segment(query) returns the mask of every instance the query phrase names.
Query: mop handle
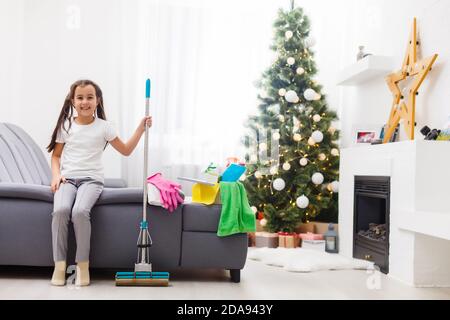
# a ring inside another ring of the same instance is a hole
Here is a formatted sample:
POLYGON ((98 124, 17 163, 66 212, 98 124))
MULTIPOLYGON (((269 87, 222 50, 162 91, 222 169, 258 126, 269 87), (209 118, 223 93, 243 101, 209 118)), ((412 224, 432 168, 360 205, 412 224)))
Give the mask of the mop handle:
MULTIPOLYGON (((144 188, 143 199, 143 217, 142 221, 144 222, 146 221, 147 211, 147 194, 148 190, 147 186, 148 156, 148 128, 145 122, 144 123, 145 130, 144 143, 144 163, 143 184, 144 188)), ((146 105, 145 116, 149 116, 150 93, 151 84, 150 79, 146 79, 146 105)))

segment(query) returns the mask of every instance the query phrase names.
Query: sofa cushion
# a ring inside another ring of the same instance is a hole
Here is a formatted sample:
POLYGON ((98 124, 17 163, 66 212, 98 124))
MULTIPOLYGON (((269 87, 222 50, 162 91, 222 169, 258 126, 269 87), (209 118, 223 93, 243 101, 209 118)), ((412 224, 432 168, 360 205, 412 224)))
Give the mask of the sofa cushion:
POLYGON ((220 220, 221 211, 222 205, 207 205, 195 203, 188 204, 183 204, 183 231, 192 231, 213 232, 217 232, 219 220, 220 220))
POLYGON ((8 123, 0 123, 0 181, 7 182, 46 185, 50 185, 51 177, 51 170, 42 152, 37 145, 25 131, 19 127, 8 123))

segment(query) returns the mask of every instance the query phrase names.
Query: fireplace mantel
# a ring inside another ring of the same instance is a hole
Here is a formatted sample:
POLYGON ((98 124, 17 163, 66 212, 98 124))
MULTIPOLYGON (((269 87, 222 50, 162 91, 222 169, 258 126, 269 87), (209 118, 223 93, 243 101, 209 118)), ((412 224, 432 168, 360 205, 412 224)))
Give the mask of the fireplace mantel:
POLYGON ((450 142, 414 140, 380 145, 370 145, 341 149, 340 172, 339 220, 341 254, 351 257, 353 253, 353 226, 354 176, 368 175, 373 176, 391 176, 390 212, 389 259, 389 275, 412 285, 421 286, 450 286, 450 217, 450 142))

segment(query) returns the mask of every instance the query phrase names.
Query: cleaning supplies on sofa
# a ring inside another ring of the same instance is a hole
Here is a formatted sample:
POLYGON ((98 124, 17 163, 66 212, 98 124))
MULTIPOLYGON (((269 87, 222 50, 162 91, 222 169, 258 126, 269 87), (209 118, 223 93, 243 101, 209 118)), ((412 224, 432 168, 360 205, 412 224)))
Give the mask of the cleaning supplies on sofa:
POLYGON ((221 214, 217 234, 219 236, 227 236, 237 233, 256 232, 256 222, 255 215, 250 207, 245 189, 241 182, 220 182, 220 194, 222 205, 221 214))
POLYGON ((172 212, 177 208, 179 204, 183 203, 184 199, 184 195, 181 190, 181 185, 177 183, 167 180, 163 178, 161 173, 155 173, 147 178, 148 186, 148 200, 149 204, 153 204, 160 205, 165 208, 172 212), (157 197, 159 191, 159 204, 158 204, 157 197), (157 190, 156 192, 155 187, 157 190))
MULTIPOLYGON (((150 183, 148 183, 147 191, 148 195, 148 204, 151 205, 157 206, 164 207, 164 205, 161 199, 161 196, 160 191, 157 187, 150 183)), ((183 191, 180 189, 178 192, 181 198, 184 200, 183 203, 186 203, 187 199, 183 191)))
POLYGON ((195 183, 192 187, 192 202, 204 204, 209 205, 216 204, 220 204, 219 183, 214 184, 216 185, 211 186, 200 183, 195 183))
POLYGON ((231 163, 224 172, 220 179, 221 182, 233 182, 238 181, 238 180, 242 175, 245 172, 246 168, 245 166, 234 163, 231 163))
POLYGON ((220 171, 217 165, 212 162, 211 162, 206 169, 201 172, 198 177, 195 178, 191 177, 178 177, 179 180, 194 182, 206 185, 213 186, 217 183, 220 175, 220 171))

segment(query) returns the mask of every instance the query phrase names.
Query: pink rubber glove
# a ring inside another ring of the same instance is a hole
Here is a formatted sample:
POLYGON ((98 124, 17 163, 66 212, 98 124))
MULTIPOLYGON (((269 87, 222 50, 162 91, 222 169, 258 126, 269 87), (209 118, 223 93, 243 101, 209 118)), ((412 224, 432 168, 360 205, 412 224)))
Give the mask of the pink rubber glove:
POLYGON ((181 189, 181 185, 170 181, 163 178, 161 173, 155 173, 155 174, 147 178, 147 182, 152 184, 159 189, 162 203, 165 208, 172 212, 177 208, 179 203, 183 203, 183 198, 179 194, 179 190, 181 189))

